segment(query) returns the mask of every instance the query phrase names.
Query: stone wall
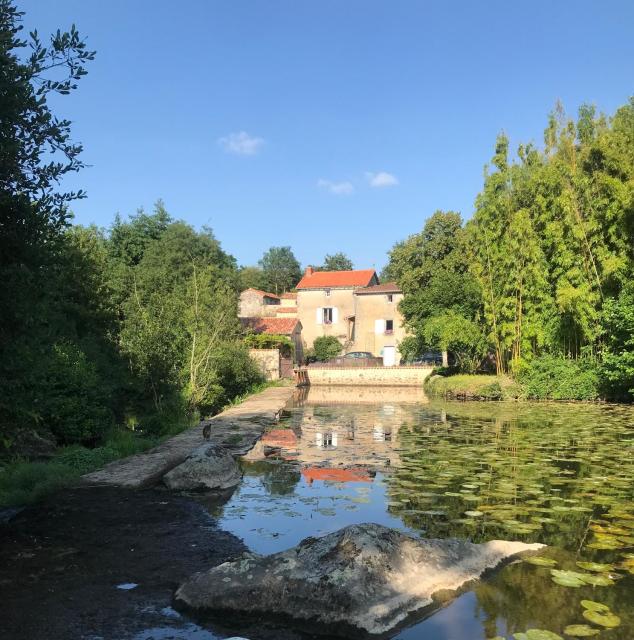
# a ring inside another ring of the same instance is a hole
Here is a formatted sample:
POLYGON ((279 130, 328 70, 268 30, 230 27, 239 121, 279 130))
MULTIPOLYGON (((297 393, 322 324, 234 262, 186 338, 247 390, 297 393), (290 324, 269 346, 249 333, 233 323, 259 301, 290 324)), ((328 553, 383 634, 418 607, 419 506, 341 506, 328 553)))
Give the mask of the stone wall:
POLYGON ((280 354, 278 349, 250 349, 249 354, 253 360, 257 363, 266 380, 278 380, 280 377, 280 354))
POLYGON ((345 385, 356 386, 375 386, 379 385, 394 386, 422 386, 424 381, 431 373, 432 367, 375 367, 359 368, 331 367, 325 366, 321 367, 309 366, 307 370, 310 386, 326 385, 335 386, 345 385))

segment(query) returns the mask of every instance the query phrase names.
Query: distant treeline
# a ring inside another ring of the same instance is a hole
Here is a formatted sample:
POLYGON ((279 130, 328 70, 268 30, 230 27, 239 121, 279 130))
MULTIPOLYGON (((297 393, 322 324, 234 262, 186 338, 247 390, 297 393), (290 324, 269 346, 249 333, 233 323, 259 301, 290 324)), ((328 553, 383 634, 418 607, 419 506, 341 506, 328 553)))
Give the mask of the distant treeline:
POLYGON ((609 118, 596 112, 593 106, 581 106, 576 121, 567 117, 559 104, 548 120, 542 149, 530 144, 520 144, 515 160, 509 159, 509 140, 504 134, 497 137, 494 156, 485 174, 483 189, 476 199, 474 217, 464 225, 458 213, 437 211, 426 223, 422 231, 395 245, 382 278, 396 279, 405 291, 402 310, 412 335, 401 348, 412 356, 429 347, 447 349, 455 355, 457 369, 466 372, 489 369, 524 379, 535 397, 552 397, 552 378, 568 378, 568 397, 633 399, 634 391, 634 99, 609 118))

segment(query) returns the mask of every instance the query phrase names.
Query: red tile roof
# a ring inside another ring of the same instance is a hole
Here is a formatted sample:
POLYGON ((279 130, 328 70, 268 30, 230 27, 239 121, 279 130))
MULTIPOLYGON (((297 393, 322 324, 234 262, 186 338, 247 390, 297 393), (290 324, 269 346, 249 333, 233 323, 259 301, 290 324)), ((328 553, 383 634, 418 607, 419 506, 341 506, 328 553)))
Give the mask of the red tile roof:
POLYGON ((339 482, 373 482, 372 476, 366 471, 362 469, 342 469, 313 467, 302 468, 301 473, 310 485, 315 480, 321 480, 339 482))
POLYGON ((297 297, 297 293, 295 292, 287 292, 280 295, 281 300, 282 299, 296 299, 297 297))
POLYGON ((253 292, 261 296, 272 297, 270 298, 279 299, 281 298, 275 294, 268 292, 267 292, 253 288, 249 288, 242 292, 243 293, 250 291, 248 292, 253 292))
POLYGON ((357 295, 364 295, 386 293, 402 293, 402 291, 395 282, 388 282, 390 283, 385 283, 366 287, 356 290, 355 293, 357 295))
POLYGON ((251 329, 256 333, 260 333, 280 335, 291 335, 295 330, 300 321, 296 318, 284 318, 262 317, 252 317, 248 318, 240 318, 244 327, 251 329))
POLYGON ((306 273, 295 288, 299 289, 349 287, 364 287, 369 285, 376 276, 375 269, 368 269, 366 270, 342 271, 315 271, 311 273, 306 273))

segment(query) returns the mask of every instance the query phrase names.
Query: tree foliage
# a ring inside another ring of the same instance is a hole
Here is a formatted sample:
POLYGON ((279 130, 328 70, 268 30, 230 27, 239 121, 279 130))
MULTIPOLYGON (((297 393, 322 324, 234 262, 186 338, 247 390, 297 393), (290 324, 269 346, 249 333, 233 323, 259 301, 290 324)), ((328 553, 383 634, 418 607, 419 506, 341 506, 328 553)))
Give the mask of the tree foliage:
POLYGON ((51 97, 72 94, 94 56, 73 26, 68 32, 57 31, 46 45, 34 31, 28 41, 21 39, 21 15, 9 0, 0 0, 0 279, 0 446, 11 446, 13 434, 22 429, 40 429, 53 434, 60 443, 98 444, 114 424, 138 424, 144 430, 162 430, 170 416, 214 411, 261 379, 242 342, 237 313, 238 275, 235 260, 224 251, 209 229, 198 231, 171 218, 160 200, 151 215, 140 210, 127 221, 118 216, 108 233, 94 227, 71 226, 70 202, 85 195, 82 191, 65 191, 60 184, 65 176, 82 169, 81 145, 72 140, 69 120, 57 118, 50 108, 51 97))
MULTIPOLYGON (((571 360, 590 359, 587 370, 595 371, 593 362, 600 361, 601 386, 608 397, 632 398, 632 351, 630 314, 631 296, 629 284, 634 274, 634 98, 609 118, 597 113, 592 106, 582 105, 576 119, 568 118, 559 104, 549 117, 542 150, 531 144, 519 145, 516 159, 510 157, 508 137, 499 134, 471 220, 463 226, 457 214, 434 213, 421 232, 394 246, 384 275, 397 280, 406 294, 400 307, 413 336, 408 345, 443 347, 459 352, 465 345, 450 345, 449 336, 471 336, 470 351, 481 349, 481 357, 491 354, 498 372, 519 370, 525 362, 551 354, 565 368, 571 360)), ((597 380, 593 373, 586 380, 597 380)))
POLYGON ((350 258, 344 252, 338 252, 331 255, 327 254, 324 259, 324 264, 317 270, 326 271, 344 271, 353 270, 353 264, 350 258))
POLYGON ((271 247, 263 256, 259 263, 264 275, 264 282, 266 290, 270 291, 276 294, 281 294, 291 289, 297 284, 301 277, 301 269, 300 265, 289 246, 283 246, 279 247, 271 247))

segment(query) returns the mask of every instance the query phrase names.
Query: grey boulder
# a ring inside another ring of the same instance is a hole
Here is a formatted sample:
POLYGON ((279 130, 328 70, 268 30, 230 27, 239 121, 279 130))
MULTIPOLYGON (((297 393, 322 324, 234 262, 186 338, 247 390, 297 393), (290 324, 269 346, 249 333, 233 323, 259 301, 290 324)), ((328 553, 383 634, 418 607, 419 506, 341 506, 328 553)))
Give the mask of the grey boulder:
POLYGON ((233 456, 222 447, 212 444, 205 444, 194 450, 186 460, 164 475, 163 480, 167 487, 174 490, 218 490, 227 489, 238 484, 241 478, 241 472, 233 456))
POLYGON ((292 549, 268 556, 245 554, 241 558, 191 576, 175 593, 177 603, 196 610, 211 610, 259 614, 282 614, 301 621, 317 622, 344 635, 352 627, 364 633, 381 634, 394 628, 411 614, 432 604, 434 593, 455 591, 515 554, 540 549, 544 545, 505 541, 494 541, 478 544, 456 539, 436 540, 417 539, 377 524, 363 524, 349 526, 320 538, 308 538, 292 549))

